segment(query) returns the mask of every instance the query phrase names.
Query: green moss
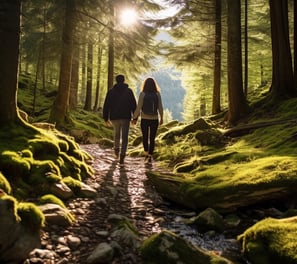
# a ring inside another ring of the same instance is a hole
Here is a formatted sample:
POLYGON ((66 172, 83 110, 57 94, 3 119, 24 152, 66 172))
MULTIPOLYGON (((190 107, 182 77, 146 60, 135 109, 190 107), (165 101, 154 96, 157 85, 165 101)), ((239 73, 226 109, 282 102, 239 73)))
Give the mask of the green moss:
POLYGON ((33 153, 28 149, 24 149, 21 151, 21 155, 23 158, 27 158, 29 160, 33 160, 33 153))
POLYGON ((25 158, 23 158, 19 152, 6 150, 1 153, 0 166, 2 172, 7 178, 11 179, 14 177, 20 177, 23 175, 28 175, 31 167, 30 162, 25 158))
POLYGON ((27 181, 31 184, 38 185, 36 184, 50 183, 57 182, 62 179, 61 178, 60 168, 52 161, 50 160, 43 160, 41 161, 35 160, 33 165, 32 166, 31 172, 29 177, 27 181))
POLYGON ((197 157, 194 156, 188 160, 185 161, 177 164, 176 165, 174 168, 174 171, 177 172, 189 172, 193 170, 199 166, 199 160, 198 162, 197 157))
POLYGON ((228 260, 210 253, 194 246, 185 240, 171 232, 165 230, 161 232, 152 236, 144 241, 141 247, 141 253, 144 263, 148 264, 163 263, 174 264, 178 263, 197 264, 232 264, 228 260))
POLYGON ((248 257, 248 259, 254 263, 279 263, 290 264, 297 263, 297 255, 296 251, 297 243, 297 239, 296 235, 297 229, 297 220, 296 216, 291 218, 281 219, 283 220, 268 218, 263 220, 248 229, 241 235, 237 238, 242 242, 243 253, 248 257))
POLYGON ((18 204, 17 209, 17 214, 19 215, 21 219, 21 223, 27 227, 31 228, 35 230, 38 230, 44 227, 45 222, 45 218, 42 212, 35 204, 26 202, 22 202, 18 204))
POLYGON ((0 171, 0 189, 2 189, 5 193, 10 194, 11 192, 11 187, 9 182, 8 181, 0 171))
POLYGON ((172 175, 169 173, 147 172, 147 174, 159 193, 168 199, 193 209, 204 209, 208 207, 212 207, 217 210, 232 209, 237 206, 246 206, 261 201, 261 202, 273 199, 288 197, 294 195, 297 185, 297 169, 295 165, 297 162, 297 157, 279 156, 271 156, 257 159, 243 163, 228 163, 228 161, 209 166, 203 165, 204 168, 191 173, 176 174, 172 175))
POLYGON ((58 145, 57 142, 53 142, 51 138, 42 137, 40 138, 35 138, 28 141, 29 147, 33 154, 34 158, 40 160, 44 160, 49 159, 49 158, 54 156, 58 156, 60 150, 58 145))
POLYGON ((10 209, 12 211, 15 218, 15 221, 19 222, 21 220, 18 214, 17 210, 17 206, 18 202, 17 201, 13 196, 7 195, 1 195, 0 197, 0 201, 1 199, 2 201, 7 203, 7 209, 10 209))
POLYGON ((61 169, 61 174, 64 175, 70 175, 74 178, 81 181, 81 180, 91 176, 94 174, 94 169, 90 166, 84 161, 79 160, 74 157, 62 152, 61 151, 60 156, 64 162, 63 166, 59 169, 61 169))
POLYGON ((54 195, 50 194, 49 194, 42 196, 40 199, 40 203, 42 204, 51 203, 56 204, 63 208, 67 208, 66 207, 63 201, 54 195))
POLYGON ((80 192, 81 188, 81 181, 75 179, 69 176, 64 178, 63 177, 62 182, 63 182, 76 194, 78 194, 80 192))

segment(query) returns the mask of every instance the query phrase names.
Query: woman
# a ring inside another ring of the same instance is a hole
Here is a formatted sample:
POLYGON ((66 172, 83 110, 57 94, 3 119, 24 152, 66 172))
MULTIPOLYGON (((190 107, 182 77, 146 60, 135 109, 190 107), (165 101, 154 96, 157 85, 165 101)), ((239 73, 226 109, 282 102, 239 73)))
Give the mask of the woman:
POLYGON ((155 80, 151 77, 144 80, 139 97, 137 107, 134 113, 133 118, 133 123, 135 124, 140 114, 141 117, 141 128, 143 140, 143 146, 145 154, 145 161, 150 163, 152 160, 152 156, 154 151, 155 145, 155 139, 157 131, 158 125, 163 123, 163 109, 161 97, 159 88, 155 80))

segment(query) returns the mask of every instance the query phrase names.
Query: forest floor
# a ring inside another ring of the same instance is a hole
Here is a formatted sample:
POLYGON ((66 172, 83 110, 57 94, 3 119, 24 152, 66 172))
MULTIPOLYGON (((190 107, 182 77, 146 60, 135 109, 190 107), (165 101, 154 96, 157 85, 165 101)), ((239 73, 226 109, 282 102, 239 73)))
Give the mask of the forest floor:
MULTIPOLYGON (((108 216, 112 214, 116 214, 128 217, 138 230, 140 235, 140 241, 159 231, 160 229, 159 221, 163 221, 162 203, 166 204, 162 200, 147 182, 145 171, 156 167, 154 162, 149 165, 145 164, 143 157, 126 157, 124 166, 119 166, 118 162, 113 156, 113 151, 110 149, 103 149, 95 144, 90 145, 82 145, 81 148, 85 150, 94 157, 93 167, 95 170, 95 176, 87 180, 87 184, 98 191, 98 197, 94 198, 76 198, 68 202, 66 205, 75 217, 76 221, 72 226, 66 227, 48 226, 42 236, 42 247, 45 249, 39 253, 39 258, 32 257, 24 263, 44 263, 49 264, 76 263, 83 264, 99 243, 106 242, 110 242, 110 237, 107 235, 110 230, 110 225, 107 221, 108 216), (77 237, 80 241, 79 246, 74 250, 70 248, 66 241, 70 236, 75 242, 77 237)), ((138 252, 131 252, 131 247, 124 249, 122 253, 111 263, 141 263, 141 259, 138 252)))
MULTIPOLYGON (((44 231, 42 237, 42 250, 33 253, 24 263, 62 264, 66 263, 79 264, 85 264, 87 259, 98 245, 103 242, 112 243, 112 239, 110 236, 111 227, 107 220, 110 215, 115 214, 128 217, 138 230, 139 234, 139 240, 142 241, 155 233, 159 232, 166 224, 171 225, 171 230, 177 233, 179 233, 174 224, 177 218, 195 216, 195 212, 180 208, 171 205, 160 197, 149 183, 145 173, 148 170, 159 170, 157 161, 150 164, 144 164, 144 157, 126 157, 124 166, 119 166, 118 161, 114 158, 112 149, 103 149, 94 143, 89 145, 81 145, 81 148, 88 152, 94 157, 93 166, 95 173, 94 177, 87 180, 88 185, 97 190, 98 196, 94 198, 75 198, 67 202, 66 206, 76 218, 75 223, 69 227, 48 226, 44 231)), ((120 263, 122 264, 143 263, 138 251, 132 250, 131 245, 121 249, 119 254, 109 263, 116 264, 120 263)), ((239 251, 238 245, 232 240, 231 251, 235 251, 236 255, 239 251)), ((195 233, 195 230, 183 230, 193 237, 198 238, 199 234, 195 233)), ((216 241, 222 246, 226 241, 216 241)))

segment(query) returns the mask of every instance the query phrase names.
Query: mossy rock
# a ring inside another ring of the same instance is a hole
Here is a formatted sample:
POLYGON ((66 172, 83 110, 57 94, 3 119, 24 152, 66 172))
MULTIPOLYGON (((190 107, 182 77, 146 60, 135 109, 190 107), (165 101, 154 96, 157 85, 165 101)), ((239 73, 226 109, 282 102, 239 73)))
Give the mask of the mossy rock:
POLYGON ((45 160, 53 156, 58 156, 60 149, 57 141, 54 141, 50 138, 42 137, 40 138, 36 137, 36 138, 29 140, 28 139, 29 149, 32 151, 33 155, 34 158, 40 160, 45 160))
POLYGON ((207 251, 197 247, 191 244, 184 239, 171 232, 165 230, 161 232, 150 237, 144 241, 141 247, 141 255, 145 264, 154 264, 159 263, 174 264, 178 263, 195 264, 209 264, 213 263, 220 264, 231 264, 232 262, 226 259, 211 253, 207 251))
POLYGON ((20 217, 21 219, 21 223, 25 226, 34 230, 39 230, 43 227, 45 226, 45 218, 42 212, 35 204, 27 202, 23 202, 18 204, 17 209, 17 213, 20 217))
POLYGON ((199 130, 207 130, 212 128, 212 125, 207 121, 203 118, 200 118, 191 123, 192 124, 187 125, 182 129, 181 134, 185 134, 197 132, 195 131, 199 130))
POLYGON ((62 182, 65 184, 77 195, 79 195, 81 188, 82 185, 81 181, 75 179, 69 176, 64 178, 63 177, 62 182))
POLYGON ((205 145, 212 146, 220 145, 224 144, 224 140, 221 133, 218 131, 214 129, 208 129, 204 130, 199 130, 195 133, 195 137, 199 144, 203 145, 201 146, 207 146, 205 145))
POLYGON ((297 264, 297 255, 296 251, 297 245, 297 217, 290 217, 292 218, 277 219, 267 218, 257 223, 248 229, 237 238, 242 242, 242 249, 244 254, 251 263, 272 264, 270 263, 297 264))
POLYGON ((189 224, 196 225, 197 228, 199 232, 206 232, 210 231, 223 232, 225 228, 225 223, 223 218, 221 215, 211 208, 207 208, 207 209, 201 212, 198 216, 194 217, 189 220, 189 224))
POLYGON ((52 194, 45 194, 47 195, 43 195, 40 199, 40 204, 44 204, 51 203, 56 204, 63 208, 67 208, 66 207, 63 201, 54 195, 52 194))
POLYGON ((4 151, 1 153, 0 166, 2 172, 5 177, 12 180, 16 177, 19 177, 23 175, 28 175, 30 171, 31 167, 31 165, 27 158, 23 158, 19 153, 15 151, 11 151, 7 150, 8 151, 4 151))

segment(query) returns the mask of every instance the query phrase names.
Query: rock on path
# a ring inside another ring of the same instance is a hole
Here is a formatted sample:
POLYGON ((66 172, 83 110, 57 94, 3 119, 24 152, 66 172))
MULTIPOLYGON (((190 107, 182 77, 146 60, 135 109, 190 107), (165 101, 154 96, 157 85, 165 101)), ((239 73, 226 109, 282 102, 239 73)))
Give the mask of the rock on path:
MULTIPOLYGON (((144 163, 142 157, 126 157, 124 166, 120 167, 114 157, 111 149, 101 149, 98 145, 92 144, 80 146, 94 157, 93 167, 95 170, 95 177, 87 180, 87 184, 91 187, 97 190, 98 194, 97 198, 76 198, 67 202, 67 206, 76 219, 74 225, 67 227, 49 226, 42 235, 42 249, 37 249, 33 251, 29 259, 24 262, 27 264, 32 263, 55 264, 74 263, 83 264, 99 244, 104 245, 111 243, 110 230, 110 226, 106 219, 112 214, 116 214, 128 217, 137 228, 140 233, 141 241, 154 233, 160 231, 160 225, 166 213, 156 207, 161 204, 162 200, 147 182, 145 171, 152 168, 156 170, 154 162, 149 168, 144 163)), ((120 249, 120 253, 111 263, 141 263, 141 259, 137 252, 133 252, 130 247, 120 249)))

